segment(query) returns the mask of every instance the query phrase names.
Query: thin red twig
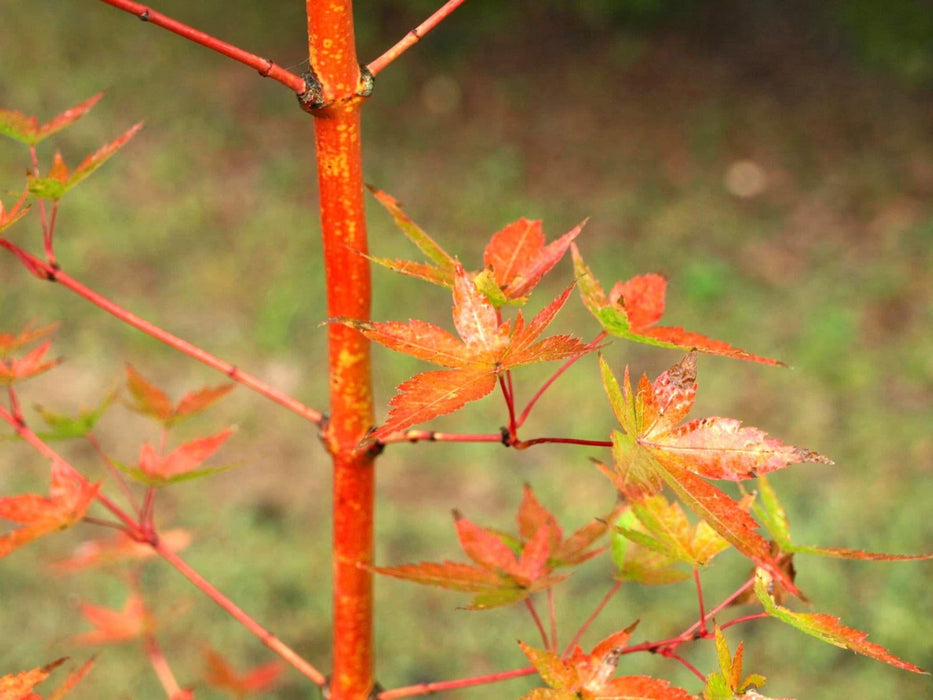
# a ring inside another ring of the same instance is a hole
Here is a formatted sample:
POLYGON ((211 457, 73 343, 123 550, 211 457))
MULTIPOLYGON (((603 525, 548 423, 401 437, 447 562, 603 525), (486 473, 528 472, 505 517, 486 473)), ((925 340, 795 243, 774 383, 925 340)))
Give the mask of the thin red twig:
POLYGON ((379 440, 380 444, 387 444, 407 442, 411 443, 424 442, 494 442, 501 443, 503 439, 501 433, 489 434, 471 434, 449 433, 427 430, 405 430, 392 433, 379 440))
POLYGON ((127 0, 101 0, 105 3, 132 14, 144 21, 165 29, 255 69, 261 76, 273 79, 288 87, 298 94, 304 93, 307 88, 304 78, 281 67, 269 59, 255 55, 151 9, 145 5, 127 0))
POLYGON ((367 65, 368 70, 374 76, 380 72, 403 53, 417 43, 430 31, 434 28, 464 2, 464 0, 449 0, 427 19, 409 32, 398 42, 382 55, 367 65))
POLYGON ((207 596, 216 603, 273 651, 319 687, 327 684, 327 677, 306 661, 274 635, 263 627, 213 586, 166 545, 156 538, 150 545, 165 561, 173 566, 207 596))
POLYGON ((235 381, 268 398, 313 423, 320 425, 324 418, 322 414, 233 365, 176 336, 145 320, 111 301, 73 278, 62 270, 58 269, 15 246, 4 239, 0 239, 0 244, 12 251, 33 275, 55 281, 126 323, 144 332, 183 353, 225 374, 235 381))
MULTIPOLYGON (((0 419, 8 423, 24 440, 41 454, 50 460, 61 464, 69 469, 74 478, 86 484, 87 479, 30 429, 26 425, 21 418, 16 417, 0 405, 0 419)), ((95 498, 129 528, 136 529, 136 522, 122 509, 107 497, 98 491, 95 498)))
POLYGON ((417 684, 380 692, 376 696, 376 700, 396 700, 400 698, 410 697, 487 684, 535 674, 537 670, 531 667, 530 667, 469 678, 417 684))

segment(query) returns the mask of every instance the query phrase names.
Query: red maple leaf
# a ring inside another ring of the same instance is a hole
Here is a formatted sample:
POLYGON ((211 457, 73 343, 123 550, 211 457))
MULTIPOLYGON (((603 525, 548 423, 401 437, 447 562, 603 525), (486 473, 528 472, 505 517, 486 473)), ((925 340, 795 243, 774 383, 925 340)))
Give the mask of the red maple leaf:
POLYGON ((613 406, 629 441, 665 466, 677 466, 708 478, 740 481, 782 468, 792 463, 806 462, 833 463, 829 459, 813 451, 781 443, 756 427, 743 427, 740 421, 731 418, 711 417, 697 419, 678 425, 693 406, 697 389, 696 375, 697 355, 692 351, 681 361, 663 373, 652 383, 644 375, 639 383, 637 393, 633 394, 629 381, 627 368, 621 395, 613 400, 613 406))
MULTIPOLYGON (((526 303, 527 296, 547 272, 551 270, 564 255, 573 240, 582 231, 582 223, 556 240, 546 245, 540 221, 522 218, 504 227, 493 235, 484 252, 484 270, 472 276, 478 287, 495 306, 526 303)), ((453 287, 456 276, 457 260, 445 250, 406 215, 394 197, 374 188, 370 188, 376 198, 392 215, 396 223, 406 236, 423 252, 430 262, 422 263, 373 257, 374 261, 395 271, 443 286, 453 287)))
MULTIPOLYGON (((63 657, 42 667, 15 674, 8 674, 0 677, 0 700, 42 700, 42 696, 32 691, 36 686, 47 678, 51 672, 66 661, 68 657, 63 657)), ((77 683, 84 677, 94 664, 93 659, 84 664, 81 668, 71 672, 64 682, 48 696, 49 700, 58 700, 68 694, 77 683)))
POLYGON ((0 356, 0 385, 10 385, 17 381, 21 381, 45 372, 61 363, 61 358, 45 359, 46 354, 51 346, 51 341, 46 341, 20 357, 6 357, 0 356))
POLYGON ((127 386, 134 401, 129 407, 144 415, 148 415, 167 427, 205 410, 235 388, 236 384, 232 383, 209 387, 186 393, 174 406, 166 392, 147 379, 128 362, 126 366, 127 386))
POLYGON ((566 661, 550 651, 533 648, 519 641, 523 651, 538 671, 542 679, 552 690, 537 690, 525 695, 522 700, 534 700, 548 698, 555 700, 617 700, 621 698, 636 700, 691 700, 696 697, 679 688, 673 687, 666 681, 645 676, 629 676, 613 678, 620 658, 636 625, 637 621, 625 629, 614 633, 597 644, 589 654, 576 645, 566 661))
POLYGON ((86 113, 103 97, 105 93, 101 92, 79 104, 64 111, 45 124, 40 125, 38 119, 33 116, 28 116, 14 110, 0 109, 0 132, 28 145, 34 145, 47 137, 68 126, 86 113))
POLYGON ((494 234, 484 252, 484 262, 505 302, 524 299, 547 272, 551 270, 563 256, 573 240, 582 231, 582 223, 547 246, 540 221, 521 218, 494 234))
MULTIPOLYGON (((57 571, 65 573, 78 571, 97 566, 102 566, 125 561, 137 561, 155 558, 157 554, 150 545, 137 541, 124 532, 119 532, 106 538, 84 541, 77 547, 73 556, 53 563, 53 568, 57 571)), ((188 531, 181 529, 172 529, 159 533, 159 541, 164 547, 175 552, 183 550, 190 544, 192 537, 188 531)))
POLYGON ((135 640, 151 633, 154 627, 154 621, 140 596, 132 592, 128 597, 122 609, 118 610, 86 603, 80 603, 80 612, 93 626, 94 630, 74 636, 71 640, 77 644, 87 645, 117 643, 135 640))
POLYGON ((83 518, 87 509, 98 493, 99 485, 87 482, 66 465, 57 461, 52 464, 49 497, 31 494, 0 498, 0 518, 20 523, 21 527, 0 536, 0 557, 5 556, 16 549, 37 538, 69 527, 83 518))
POLYGON ((701 477, 734 480, 746 479, 799 462, 832 463, 826 457, 811 451, 783 444, 754 427, 742 427, 738 420, 717 417, 694 420, 677 426, 692 407, 696 393, 696 353, 692 351, 681 361, 662 374, 652 383, 643 374, 636 393, 632 390, 627 367, 621 388, 605 362, 601 360, 604 387, 622 430, 612 432, 615 469, 603 471, 633 500, 658 492, 665 482, 681 500, 738 550, 769 571, 794 594, 798 590, 773 559, 769 543, 756 532, 759 524, 733 499, 701 477))
POLYGON ((234 432, 233 428, 229 428, 219 433, 191 440, 182 444, 166 455, 159 454, 155 447, 149 443, 144 443, 141 448, 137 466, 132 467, 113 461, 116 466, 126 473, 147 484, 155 486, 211 475, 232 468, 235 464, 229 464, 198 469, 207 459, 213 455, 234 432))
POLYGON ((203 654, 206 667, 205 674, 205 679, 208 684, 218 689, 229 692, 238 698, 244 698, 249 695, 261 693, 269 690, 275 685, 284 667, 280 661, 274 661, 261 665, 242 673, 236 671, 219 653, 212 649, 204 649, 203 654))
POLYGON ((538 339, 565 303, 570 293, 570 287, 538 313, 527 326, 519 311, 513 323, 501 320, 498 310, 478 289, 472 278, 458 265, 455 271, 453 290, 453 318, 458 337, 435 325, 419 320, 404 322, 364 322, 351 319, 331 319, 358 330, 370 339, 392 349, 449 368, 417 375, 398 386, 398 393, 390 402, 391 410, 385 423, 370 436, 377 440, 391 433, 456 410, 489 394, 494 389, 498 376, 504 372, 529 363, 563 359, 592 350, 573 336, 561 335, 538 339))
POLYGON ((0 201, 0 231, 4 230, 23 217, 29 211, 30 207, 24 204, 28 191, 23 193, 13 206, 9 209, 5 208, 2 201, 0 201))
POLYGON ((584 262, 576 246, 571 244, 575 272, 581 295, 585 305, 609 334, 635 341, 670 348, 695 349, 701 352, 725 356, 773 365, 784 364, 776 360, 752 354, 731 345, 679 327, 654 326, 664 313, 667 281, 661 275, 653 274, 641 275, 624 282, 617 283, 607 295, 584 262))
POLYGON ((567 539, 563 538, 562 530, 551 513, 539 503, 527 485, 518 516, 519 533, 517 537, 479 526, 455 512, 456 529, 461 546, 473 564, 444 561, 375 568, 376 572, 418 583, 477 594, 467 609, 485 609, 508 604, 524 599, 534 592, 544 590, 567 577, 552 574, 557 567, 577 565, 602 551, 591 546, 607 529, 605 522, 596 522, 579 529, 567 539))

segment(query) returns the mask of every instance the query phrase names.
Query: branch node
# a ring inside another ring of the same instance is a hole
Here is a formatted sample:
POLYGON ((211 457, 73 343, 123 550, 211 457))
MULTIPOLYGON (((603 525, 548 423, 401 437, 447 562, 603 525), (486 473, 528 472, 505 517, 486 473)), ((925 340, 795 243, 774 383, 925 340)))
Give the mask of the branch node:
POLYGON ((304 80, 306 89, 301 93, 297 95, 299 103, 304 111, 311 113, 326 106, 323 94, 323 87, 314 72, 311 70, 300 75, 304 80))
POLYGON ((259 70, 258 73, 263 77, 268 77, 270 74, 275 64, 271 59, 266 58, 262 59, 267 62, 265 68, 259 70))
POLYGON ((374 88, 375 79, 373 74, 367 66, 360 64, 360 80, 356 96, 366 98, 372 95, 374 88))
POLYGON ((147 8, 141 12, 137 15, 140 20, 144 22, 149 22, 151 14, 150 8, 147 8))

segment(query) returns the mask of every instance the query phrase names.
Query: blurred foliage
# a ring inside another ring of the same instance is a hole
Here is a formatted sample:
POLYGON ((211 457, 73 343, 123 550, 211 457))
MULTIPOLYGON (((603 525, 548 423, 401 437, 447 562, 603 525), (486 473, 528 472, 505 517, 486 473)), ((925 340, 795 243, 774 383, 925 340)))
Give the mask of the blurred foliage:
MULTIPOLYGON (((791 363, 787 371, 703 358, 696 415, 730 415, 835 458, 837 466, 792 469, 773 478, 799 542, 908 553, 933 549, 933 442, 929 430, 933 385, 933 146, 931 95, 891 73, 865 72, 855 35, 881 26, 910 3, 675 2, 511 3, 472 0, 380 77, 365 113, 366 179, 400 198, 413 218, 472 267, 489 235, 517 216, 541 217, 549 240, 590 216, 579 243, 596 276, 606 282, 653 270, 670 277, 666 323, 683 325, 791 363), (865 8, 854 21, 841 18, 856 5, 865 8)), ((0 104, 47 117, 105 88, 108 96, 79 124, 39 151, 47 163, 58 146, 73 163, 139 119, 147 125, 126 149, 62 202, 57 246, 64 269, 133 310, 321 408, 325 394, 325 335, 310 120, 278 85, 100 3, 16 0, 0 8, 0 104)), ((329 562, 329 468, 311 426, 240 389, 198 424, 206 432, 239 423, 229 455, 248 463, 228 475, 172 489, 159 507, 160 524, 191 528, 197 539, 185 556, 227 594, 326 669, 329 562)), ((508 529, 525 480, 571 530, 612 506, 614 494, 587 461, 595 452, 560 446, 514 453, 486 445, 393 446, 380 460, 378 562, 388 564, 442 558, 456 549, 449 509, 457 506, 472 520, 508 529)), ((94 403, 122 376, 124 360, 179 394, 220 378, 59 290, 28 277, 10 256, 0 256, 0 332, 28 321, 64 321, 55 349, 70 361, 27 386, 22 399, 63 411, 94 403)), ((489 672, 526 663, 513 639, 536 640, 524 610, 468 615, 453 594, 377 580, 379 677, 385 686, 489 672)), ((13 646, 0 639, 0 673, 87 651, 70 647, 77 599, 120 606, 123 586, 110 576, 48 577, 46 563, 96 531, 82 526, 0 561, 0 629, 27 630, 13 646)), ((931 666, 929 564, 869 564, 799 560, 800 584, 819 610, 836 615, 911 662, 931 666)), ((925 697, 929 682, 763 623, 743 627, 747 669, 769 675, 768 694, 822 700, 840 697, 925 697)), ((170 570, 154 565, 143 581, 151 600, 171 619, 160 636, 180 677, 195 679, 200 661, 192 651, 204 638, 243 663, 267 661, 268 653, 170 570)), ((301 3, 162 1, 157 8, 299 71, 307 64, 301 3)), ((548 392, 521 437, 550 433, 603 437, 613 422, 593 366, 583 363, 548 392)), ((626 588, 583 645, 638 617, 651 639, 680 632, 697 607, 691 590, 626 588)), ((74 697, 156 697, 156 683, 137 648, 109 648, 74 697)), ((371 60, 435 8, 434 3, 359 1, 361 59, 371 60)), ((376 318, 421 317, 449 327, 449 296, 377 269, 376 318)), ((562 591, 561 631, 574 630, 605 591, 607 566, 596 561, 562 591)), ((5 445, 0 454, 0 490, 18 493, 46 485, 45 464, 23 445, 5 445)), ((118 459, 132 459, 152 428, 118 407, 102 421, 99 439, 118 459)), ((604 350, 615 368, 656 374, 680 357, 617 343, 604 350)), ((425 366, 377 350, 376 400, 385 406, 396 384, 425 366)), ((491 399, 437 423, 437 429, 495 431, 504 417, 491 399)), ((372 205, 373 253, 393 257, 414 254, 383 211, 372 205)), ((748 564, 729 555, 703 579, 711 601, 730 591, 748 564)), ((26 162, 22 149, 0 140, 0 189, 17 188, 26 162)), ((574 298, 556 321, 563 329, 592 334, 588 315, 574 298)), ((98 458, 84 446, 67 445, 66 454, 93 479, 105 475, 98 458)), ((453 698, 518 697, 523 682, 444 695, 453 698)), ((922 43, 919 19, 891 29, 892 45, 922 43)), ((637 671, 668 676, 675 667, 666 659, 636 657, 637 671)), ((35 246, 38 228, 33 214, 9 234, 35 246)), ((526 398, 546 373, 517 373, 517 390, 526 398)), ((307 697, 300 680, 291 674, 276 698, 307 697)), ((554 292, 569 281, 569 266, 552 272, 554 292)), ((674 683, 695 683, 675 669, 674 683)))

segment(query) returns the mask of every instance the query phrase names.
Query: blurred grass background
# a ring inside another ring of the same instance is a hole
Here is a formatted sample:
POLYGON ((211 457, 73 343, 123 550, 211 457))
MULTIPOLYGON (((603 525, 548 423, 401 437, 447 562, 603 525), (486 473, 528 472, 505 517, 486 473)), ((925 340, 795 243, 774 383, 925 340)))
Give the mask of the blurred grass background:
MULTIPOLYGON (((646 271, 670 276, 666 324, 684 326, 792 364, 790 371, 704 357, 695 415, 729 415, 835 458, 836 467, 801 465, 774 476, 799 542, 894 552, 933 550, 931 274, 933 263, 933 18, 915 2, 655 2, 513 3, 473 0, 381 76, 365 113, 366 178, 401 199, 412 217, 473 268, 489 235, 520 215, 543 219, 550 240, 589 216, 580 249, 604 285, 646 271)), ((108 96, 81 122, 40 148, 44 164, 58 146, 71 164, 141 119, 147 126, 118 156, 64 202, 57 229, 59 258, 66 270, 129 309, 325 409, 324 307, 310 120, 277 84, 99 3, 13 0, 0 6, 0 104, 47 118, 103 89, 108 96)), ((329 466, 312 427, 242 390, 182 432, 186 437, 236 423, 240 430, 222 457, 247 463, 229 474, 168 489, 158 507, 161 524, 191 528, 197 538, 184 556, 234 600, 320 667, 327 669, 329 598, 329 466)), ((457 556, 450 508, 484 524, 510 529, 525 480, 570 530, 612 507, 613 492, 587 461, 599 451, 556 446, 514 454, 494 447, 431 445, 391 447, 380 461, 377 561, 388 564, 457 556)), ((92 404, 121 380, 125 361, 179 394, 223 379, 54 287, 32 280, 9 255, 0 258, 0 332, 61 319, 56 348, 68 362, 23 388, 23 401, 66 411, 92 404)), ((385 687, 522 666, 515 639, 539 641, 523 608, 468 614, 456 594, 379 579, 378 676, 385 687)), ((50 577, 46 565, 98 531, 83 526, 10 555, 0 567, 0 674, 35 667, 61 655, 87 658, 67 637, 85 628, 75 611, 78 600, 121 607, 126 589, 116 576, 50 577)), ((929 563, 868 563, 798 560, 799 583, 815 604, 916 665, 933 667, 931 572, 929 563)), ((768 675, 767 695, 815 699, 931 696, 930 682, 765 622, 742 627, 730 640, 747 639, 746 669, 768 675)), ((159 636, 182 683, 198 677, 200 644, 212 643, 237 663, 261 663, 270 655, 170 569, 148 566, 143 586, 164 624, 159 636)), ((164 2, 155 8, 301 72, 306 66, 301 2, 164 2)), ((613 424, 591 359, 552 388, 522 433, 603 437, 613 424)), ((644 590, 628 585, 583 641, 587 649, 605 634, 641 617, 640 640, 676 635, 696 612, 690 586, 644 590)), ((137 647, 108 647, 73 697, 156 698, 161 692, 137 647)), ((418 282, 375 270, 375 318, 421 317, 449 325, 448 297, 418 282)), ((428 0, 358 4, 360 58, 370 61, 434 8, 428 0)), ((611 567, 601 559, 576 574, 558 597, 565 642, 606 590, 611 567)), ((4 495, 45 488, 46 466, 21 444, 3 443, 0 482, 4 495)), ((101 425, 100 438, 118 459, 131 461, 154 427, 116 406, 101 425)), ((679 359, 679 353, 617 343, 605 350, 614 366, 654 375, 679 359)), ((435 423, 438 428, 491 433, 506 421, 496 400, 489 400, 435 423)), ((377 401, 384 407, 396 384, 423 366, 377 348, 377 401)), ((408 257, 416 254, 374 202, 370 208, 373 253, 408 257)), ((706 576, 710 603, 733 589, 748 567, 728 554, 706 576)), ((696 690, 696 680, 661 658, 633 656, 620 665, 623 673, 656 673, 696 690)), ((0 188, 17 192, 27 162, 23 148, 0 141, 0 188)), ((523 681, 448 694, 456 698, 515 698, 533 683, 523 681)), ((588 313, 573 299, 556 325, 592 337, 588 313)), ((91 449, 75 443, 61 448, 92 479, 104 473, 91 449)), ((308 698, 304 682, 290 672, 271 698, 308 698)), ((519 397, 529 397, 547 369, 517 374, 519 397)), ((20 243, 39 244, 36 218, 9 234, 20 243)), ((685 652, 702 670, 713 667, 708 644, 685 652)), ((551 275, 551 293, 571 280, 569 261, 551 275)), ((197 697, 221 697, 200 686, 197 697)))

